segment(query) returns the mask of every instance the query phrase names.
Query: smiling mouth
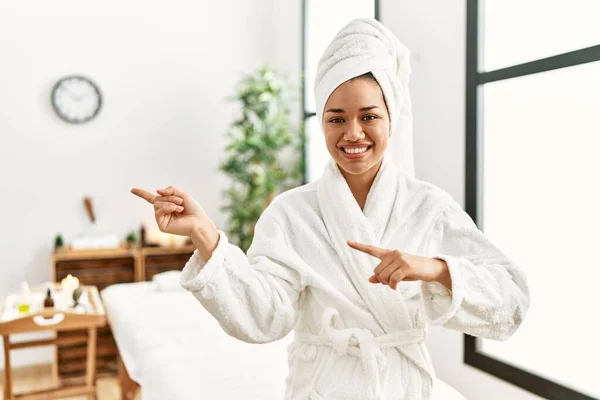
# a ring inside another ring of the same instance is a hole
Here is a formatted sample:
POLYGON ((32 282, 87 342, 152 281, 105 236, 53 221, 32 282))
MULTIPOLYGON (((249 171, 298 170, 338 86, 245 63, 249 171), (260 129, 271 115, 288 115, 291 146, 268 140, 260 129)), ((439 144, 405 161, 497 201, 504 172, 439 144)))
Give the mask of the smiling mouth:
POLYGON ((365 145, 367 146, 355 147, 341 147, 340 149, 346 154, 360 154, 364 153, 372 148, 372 146, 370 145, 365 145))
POLYGON ((373 146, 371 145, 366 145, 362 146, 355 146, 347 147, 343 146, 339 148, 344 157, 348 159, 358 159, 364 157, 370 151, 373 146))

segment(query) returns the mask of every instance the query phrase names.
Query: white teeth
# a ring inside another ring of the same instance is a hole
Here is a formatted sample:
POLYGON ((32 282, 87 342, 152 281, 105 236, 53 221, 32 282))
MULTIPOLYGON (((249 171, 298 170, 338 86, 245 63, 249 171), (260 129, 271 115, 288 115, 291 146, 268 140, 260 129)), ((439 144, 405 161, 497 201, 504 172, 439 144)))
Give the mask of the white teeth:
POLYGON ((367 149, 367 147, 362 147, 364 148, 343 148, 344 152, 348 154, 353 154, 364 153, 367 149))

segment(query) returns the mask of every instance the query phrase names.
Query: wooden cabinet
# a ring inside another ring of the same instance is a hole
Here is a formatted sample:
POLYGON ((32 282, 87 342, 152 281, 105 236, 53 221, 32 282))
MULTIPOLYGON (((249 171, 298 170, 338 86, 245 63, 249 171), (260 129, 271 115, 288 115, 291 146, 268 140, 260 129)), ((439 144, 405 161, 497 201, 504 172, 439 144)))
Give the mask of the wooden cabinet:
MULTIPOLYGON (((141 248, 89 251, 76 251, 56 252, 53 256, 53 280, 58 282, 69 274, 77 277, 82 285, 94 285, 101 291, 108 286, 113 284, 151 280, 155 274, 171 270, 181 270, 192 254, 194 250, 193 246, 172 248, 141 248)), ((56 347, 55 370, 62 380, 79 380, 85 377, 86 342, 78 343, 76 339, 87 336, 87 331, 58 332, 58 337, 69 337, 74 339, 72 344, 66 342, 56 347)), ((98 329, 97 342, 97 355, 96 368, 98 376, 117 375, 117 349, 109 326, 98 329)))

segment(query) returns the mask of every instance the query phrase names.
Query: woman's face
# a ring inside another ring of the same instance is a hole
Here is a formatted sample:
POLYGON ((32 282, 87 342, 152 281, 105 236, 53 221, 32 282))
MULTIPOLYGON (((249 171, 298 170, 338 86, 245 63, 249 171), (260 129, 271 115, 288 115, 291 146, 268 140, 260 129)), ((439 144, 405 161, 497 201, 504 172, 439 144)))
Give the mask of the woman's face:
POLYGON ((360 78, 347 81, 335 89, 325 104, 323 119, 323 124, 326 143, 329 152, 343 172, 353 175, 360 175, 370 172, 377 171, 387 148, 390 126, 389 116, 382 92, 376 81, 360 78))

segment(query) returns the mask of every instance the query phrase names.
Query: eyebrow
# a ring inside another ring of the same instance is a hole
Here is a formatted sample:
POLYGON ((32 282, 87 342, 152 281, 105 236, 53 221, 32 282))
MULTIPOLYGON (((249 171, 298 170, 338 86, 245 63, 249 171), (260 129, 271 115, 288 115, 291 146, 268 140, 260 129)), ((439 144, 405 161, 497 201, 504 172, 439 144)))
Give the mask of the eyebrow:
MULTIPOLYGON (((327 113, 344 113, 344 110, 339 108, 331 108, 324 111, 327 113)), ((360 108, 359 112, 360 111, 363 112, 368 111, 379 108, 379 107, 375 105, 373 105, 369 106, 360 108)))

